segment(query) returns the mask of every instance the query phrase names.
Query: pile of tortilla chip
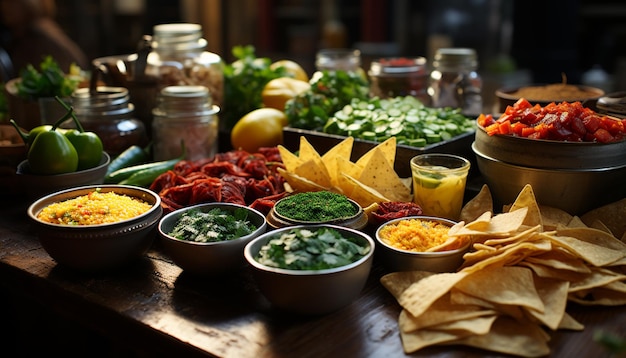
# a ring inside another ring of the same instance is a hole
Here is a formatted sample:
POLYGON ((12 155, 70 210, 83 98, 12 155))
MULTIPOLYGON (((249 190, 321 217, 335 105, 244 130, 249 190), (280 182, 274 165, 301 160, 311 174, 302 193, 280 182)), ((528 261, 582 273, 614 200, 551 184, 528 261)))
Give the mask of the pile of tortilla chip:
POLYGON ((583 330, 584 326, 566 312, 567 301, 585 305, 613 306, 626 304, 626 244, 606 229, 586 226, 579 218, 548 210, 550 216, 545 216, 536 201, 531 187, 527 185, 507 211, 494 215, 489 211, 484 212, 468 223, 460 222, 451 228, 449 236, 471 235, 474 248, 464 256, 464 265, 455 273, 435 273, 420 271, 390 273, 381 278, 381 282, 397 300, 403 309, 399 317, 400 334, 405 352, 410 353, 432 345, 466 345, 491 351, 527 357, 537 357, 549 354, 550 332, 558 329, 583 330), (557 223, 559 217, 565 221, 557 223))
POLYGON ((301 192, 327 190, 333 191, 343 194, 359 203, 363 207, 367 207, 375 203, 394 201, 412 201, 410 178, 406 180, 399 177, 394 169, 396 150, 396 138, 392 137, 376 146, 363 155, 355 162, 351 161, 353 137, 346 138, 321 156, 303 135, 300 140, 298 156, 279 144, 278 148, 285 166, 285 170, 279 168, 279 172, 285 179, 292 190, 301 192))

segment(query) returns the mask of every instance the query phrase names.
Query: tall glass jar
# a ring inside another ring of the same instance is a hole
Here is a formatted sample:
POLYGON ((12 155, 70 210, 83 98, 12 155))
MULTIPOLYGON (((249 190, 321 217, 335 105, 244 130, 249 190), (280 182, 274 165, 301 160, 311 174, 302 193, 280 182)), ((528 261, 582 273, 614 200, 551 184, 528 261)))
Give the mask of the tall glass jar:
POLYGON ((478 67, 477 55, 474 49, 466 48, 441 48, 436 51, 432 65, 433 68, 431 72, 428 92, 431 97, 432 107, 445 107, 460 108, 465 115, 470 116, 476 116, 482 113, 482 80, 477 71, 478 67))
MULTIPOLYGON (((71 102, 77 117, 84 130, 96 133, 102 141, 104 150, 112 156, 116 156, 129 147, 133 145, 143 146, 147 144, 148 136, 144 123, 134 117, 134 105, 130 101, 128 89, 121 87, 97 86, 94 92, 89 88, 80 88, 73 92, 71 102)), ((68 126, 74 126, 68 120, 68 126)))
POLYGON ((208 88, 213 103, 218 106, 223 105, 224 85, 224 66, 221 56, 206 50, 207 42, 203 37, 201 25, 189 23, 173 23, 153 26, 152 50, 147 59, 146 74, 156 77, 159 89, 169 86, 203 86, 208 88))
POLYGON ((419 57, 407 58, 399 57, 397 58, 382 58, 371 62, 368 74, 370 81, 370 95, 381 98, 386 98, 400 96, 412 96, 417 98, 426 105, 430 105, 430 97, 427 92, 428 86, 428 81, 427 60, 423 57, 419 57))
POLYGON ((161 90, 157 98, 157 106, 153 111, 152 135, 153 147, 153 159, 156 161, 172 159, 181 156, 182 152, 181 141, 184 142, 186 153, 185 159, 192 161, 204 159, 214 156, 218 148, 218 117, 219 107, 213 104, 210 95, 209 89, 203 86, 168 86, 161 90))

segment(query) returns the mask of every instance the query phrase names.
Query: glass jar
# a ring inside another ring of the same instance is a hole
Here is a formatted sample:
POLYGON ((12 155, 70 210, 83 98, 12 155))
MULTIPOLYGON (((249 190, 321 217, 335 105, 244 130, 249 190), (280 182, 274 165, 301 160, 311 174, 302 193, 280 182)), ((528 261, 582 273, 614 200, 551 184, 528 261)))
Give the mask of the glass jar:
POLYGON ((223 104, 224 88, 224 65, 221 57, 214 53, 206 51, 207 42, 202 36, 202 28, 200 24, 184 23, 174 23, 172 24, 162 24, 154 26, 151 46, 153 51, 147 56, 146 74, 157 78, 157 90, 170 86, 203 86, 208 88, 213 104, 220 106, 223 104))
MULTIPOLYGON (((94 132, 100 137, 105 151, 112 156, 116 156, 132 145, 145 146, 148 141, 148 134, 143 122, 134 117, 134 105, 130 101, 128 89, 121 87, 97 86, 94 92, 89 88, 79 88, 72 94, 71 101, 74 111, 84 130, 94 132)), ((75 124, 68 122, 68 126, 73 128, 75 124)))
POLYGON ((370 95, 382 98, 386 98, 400 96, 412 96, 417 98, 426 105, 430 105, 430 97, 427 92, 428 84, 427 60, 423 57, 416 57, 412 58, 382 58, 371 62, 368 74, 370 81, 370 95))
POLYGON ((361 70, 361 52, 357 49, 345 49, 343 48, 339 49, 332 48, 328 49, 322 49, 317 52, 315 66, 318 71, 329 70, 339 70, 356 72, 361 70))
POLYGON ((477 55, 474 49, 466 48, 441 48, 436 51, 432 65, 433 67, 430 77, 430 82, 428 92, 431 98, 432 106, 440 108, 445 107, 460 108, 463 113, 468 116, 478 116, 482 111, 482 80, 477 71, 478 65, 477 55))
POLYGON ((192 161, 208 158, 216 154, 218 147, 218 117, 219 107, 212 103, 209 89, 203 86, 169 86, 162 89, 157 97, 157 106, 153 111, 152 135, 153 149, 153 157, 154 161, 167 160, 179 157, 182 153, 181 141, 184 141, 186 153, 185 159, 192 161))

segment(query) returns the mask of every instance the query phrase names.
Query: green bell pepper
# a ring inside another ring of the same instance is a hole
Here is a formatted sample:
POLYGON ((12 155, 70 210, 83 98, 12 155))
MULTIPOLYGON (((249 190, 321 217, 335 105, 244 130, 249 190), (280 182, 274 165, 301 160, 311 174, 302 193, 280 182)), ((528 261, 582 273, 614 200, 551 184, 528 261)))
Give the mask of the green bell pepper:
POLYGON ((65 116, 60 119, 47 131, 43 131, 36 135, 28 151, 27 157, 31 172, 35 174, 50 175, 67 173, 76 171, 78 167, 78 155, 75 148, 66 136, 56 129, 59 125, 69 118, 71 114, 69 111, 65 116))
POLYGON ((78 170, 83 170, 95 167, 99 164, 102 158, 103 149, 103 145, 101 140, 97 134, 93 132, 86 132, 77 118, 72 108, 70 107, 58 97, 54 97, 70 114, 77 129, 71 129, 65 132, 65 135, 74 147, 78 155, 78 170))

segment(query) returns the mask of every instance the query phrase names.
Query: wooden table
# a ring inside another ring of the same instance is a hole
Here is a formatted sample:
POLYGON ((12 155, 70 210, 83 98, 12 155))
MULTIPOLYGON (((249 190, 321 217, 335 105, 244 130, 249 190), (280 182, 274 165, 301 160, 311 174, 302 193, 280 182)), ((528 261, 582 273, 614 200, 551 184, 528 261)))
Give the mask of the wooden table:
MULTIPOLYGON (((370 278, 360 298, 344 309, 321 317, 300 317, 275 311, 262 296, 245 268, 227 277, 202 278, 186 275, 163 253, 157 240, 147 255, 120 272, 101 275, 90 275, 78 273, 56 264, 41 247, 25 214, 29 202, 4 194, 0 211, 0 290, 3 322, 2 349, 6 352, 28 356, 44 353, 56 353, 73 356, 109 357, 113 356, 152 357, 159 356, 290 357, 405 357, 398 332, 397 319, 400 309, 396 301, 379 283, 379 279, 385 272, 376 262, 370 278)), ((581 332, 558 331, 552 334, 551 347, 553 357, 609 357, 608 353, 592 340, 594 332, 600 329, 626 337, 626 306, 612 308, 592 307, 573 307, 567 310, 587 327, 581 332)), ((459 357, 500 356, 484 351, 452 346, 428 348, 411 355, 415 357, 459 357)))

